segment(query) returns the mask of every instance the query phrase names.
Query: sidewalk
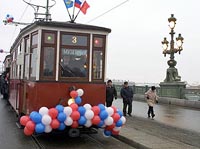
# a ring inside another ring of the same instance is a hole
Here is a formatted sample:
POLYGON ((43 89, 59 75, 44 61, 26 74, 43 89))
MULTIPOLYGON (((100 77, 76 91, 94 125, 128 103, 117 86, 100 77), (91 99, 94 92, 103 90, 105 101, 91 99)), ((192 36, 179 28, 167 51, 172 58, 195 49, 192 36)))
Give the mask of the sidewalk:
POLYGON ((127 120, 125 126, 121 129, 120 134, 117 138, 132 145, 138 149, 150 149, 148 148, 155 149, 200 149, 200 133, 193 132, 186 130, 181 129, 165 125, 150 119, 146 118, 141 118, 133 116, 134 117, 128 117, 127 115, 126 120, 127 120))

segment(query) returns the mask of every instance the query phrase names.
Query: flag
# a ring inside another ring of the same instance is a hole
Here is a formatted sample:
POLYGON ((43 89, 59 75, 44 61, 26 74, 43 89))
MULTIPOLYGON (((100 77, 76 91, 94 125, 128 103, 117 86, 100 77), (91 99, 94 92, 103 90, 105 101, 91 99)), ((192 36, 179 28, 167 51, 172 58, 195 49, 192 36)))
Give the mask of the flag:
POLYGON ((73 7, 73 1, 71 0, 64 0, 65 5, 67 9, 73 7))
POLYGON ((85 1, 81 7, 80 9, 84 15, 85 14, 87 13, 87 9, 90 7, 88 3, 85 1))
POLYGON ((75 0, 74 6, 78 8, 81 8, 81 3, 82 5, 83 0, 75 0))

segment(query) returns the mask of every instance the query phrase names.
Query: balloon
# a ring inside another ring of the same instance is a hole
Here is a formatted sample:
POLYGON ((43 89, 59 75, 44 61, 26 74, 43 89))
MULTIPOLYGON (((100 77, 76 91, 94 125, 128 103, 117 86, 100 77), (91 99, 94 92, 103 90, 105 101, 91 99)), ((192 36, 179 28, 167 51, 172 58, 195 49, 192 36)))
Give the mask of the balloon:
POLYGON ((87 120, 84 116, 80 116, 80 119, 78 121, 79 125, 85 125, 85 124, 87 120))
POLYGON ((72 118, 71 117, 67 117, 65 121, 64 122, 66 126, 71 126, 73 122, 72 118))
POLYGON ((72 103, 70 106, 72 109, 72 111, 77 111, 78 109, 78 105, 76 103, 72 103))
POLYGON ((50 125, 50 124, 52 120, 52 118, 48 115, 46 114, 42 116, 42 118, 41 122, 45 125, 50 125))
POLYGON ((110 117, 107 117, 104 121, 104 122, 107 126, 112 125, 114 121, 112 117, 108 116, 110 117))
POLYGON ((34 131, 30 130, 26 127, 24 129, 24 134, 27 136, 31 136, 32 135, 34 131))
POLYGON ((116 131, 120 131, 121 129, 121 127, 114 127, 113 130, 116 131))
POLYGON ((66 107, 64 108, 64 112, 67 116, 71 115, 72 111, 72 108, 70 107, 66 107))
POLYGON ((53 129, 57 129, 60 125, 60 123, 57 119, 53 119, 50 125, 53 129))
POLYGON ((60 123, 60 126, 58 128, 59 130, 63 130, 67 127, 66 126, 64 123, 60 123))
POLYGON ((58 114, 58 110, 56 108, 53 108, 49 109, 48 114, 52 117, 50 118, 55 119, 56 118, 58 114))
POLYGON ((108 116, 108 114, 106 110, 102 110, 104 111, 101 111, 99 115, 102 120, 106 119, 108 116))
POLYGON ((98 106, 94 106, 93 105, 92 110, 94 113, 94 115, 98 115, 100 112, 100 108, 98 106))
POLYGON ((95 115, 91 121, 92 121, 92 124, 97 125, 99 124, 101 120, 99 116, 95 115))
POLYGON ((56 108, 58 111, 59 112, 63 112, 64 108, 62 105, 57 105, 56 108))
MULTIPOLYGON (((31 120, 37 124, 41 122, 42 116, 42 115, 37 112, 34 112, 34 114, 30 115, 31 120)), ((32 112, 31 111, 31 113, 32 113, 32 112)))
POLYGON ((83 107, 87 110, 88 110, 92 108, 90 104, 84 104, 83 107))
POLYGON ((80 116, 80 113, 77 111, 73 111, 71 115, 71 118, 74 120, 72 121, 76 121, 79 120, 80 116))
POLYGON ((112 131, 115 127, 116 125, 114 122, 112 125, 106 126, 106 128, 104 129, 112 131))
POLYGON ((79 106, 78 109, 78 111, 82 117, 84 114, 85 114, 86 110, 83 106, 79 106))
POLYGON ((110 106, 113 108, 115 114, 117 112, 117 108, 114 106, 110 106))
POLYGON ((104 125, 104 121, 102 119, 97 126, 99 127, 103 127, 104 125))
POLYGON ((41 107, 39 110, 39 112, 42 116, 46 114, 48 114, 49 109, 46 107, 41 107))
POLYGON ((101 111, 105 110, 105 106, 103 104, 99 104, 98 107, 100 108, 100 112, 101 111))
POLYGON ((112 135, 119 135, 119 131, 112 130, 112 135))
POLYGON ((77 121, 73 121, 72 125, 70 126, 73 128, 77 128, 78 126, 78 122, 77 121))
POLYGON ((123 124, 122 120, 120 118, 116 123, 116 127, 121 127, 123 124))
POLYGON ((112 116, 114 113, 114 111, 112 107, 108 107, 107 109, 106 107, 106 111, 107 111, 109 116, 112 116))
POLYGON ((92 125, 92 124, 91 120, 87 120, 84 126, 89 127, 93 126, 92 125))
POLYGON ((105 137, 107 137, 111 136, 112 132, 107 130, 104 130, 104 133, 103 133, 105 137))
POLYGON ((30 121, 27 122, 25 127, 30 130, 33 131, 35 130, 35 123, 34 122, 30 120, 30 121))
POLYGON ((66 115, 64 112, 60 112, 57 117, 57 118, 59 121, 60 122, 64 122, 65 121, 67 116, 66 115))
POLYGON ((89 120, 92 119, 94 116, 94 112, 91 110, 86 110, 85 115, 84 115, 88 121, 89 120))
POLYGON ((78 95, 77 91, 74 91, 74 90, 70 92, 70 95, 74 100, 78 95))
POLYGON ((81 104, 82 100, 80 96, 77 96, 75 99, 75 103, 79 105, 81 104))
POLYGON ((120 116, 120 119, 123 115, 122 111, 118 110, 117 111, 117 112, 120 116))
POLYGON ((116 122, 120 119, 120 115, 118 113, 114 113, 112 116, 112 117, 114 121, 115 122, 116 122))
POLYGON ((119 119, 121 119, 123 124, 125 124, 126 120, 127 119, 123 116, 119 119))
POLYGON ((79 89, 77 90, 78 96, 80 96, 81 97, 84 93, 83 89, 79 89))
POLYGON ((29 120, 30 122, 30 120, 29 116, 22 116, 20 119, 20 124, 24 126, 26 125, 29 120))
POLYGON ((31 112, 29 117, 31 118, 29 119, 33 119, 33 117, 39 112, 35 111, 33 111, 31 112))
POLYGON ((68 105, 72 105, 70 104, 75 103, 75 100, 72 98, 71 97, 68 101, 68 105))
POLYGON ((44 132, 49 133, 52 131, 52 127, 50 125, 46 125, 45 128, 44 132))
POLYGON ((45 126, 41 123, 37 123, 39 124, 36 124, 35 128, 35 132, 38 133, 43 133, 45 129, 45 126))

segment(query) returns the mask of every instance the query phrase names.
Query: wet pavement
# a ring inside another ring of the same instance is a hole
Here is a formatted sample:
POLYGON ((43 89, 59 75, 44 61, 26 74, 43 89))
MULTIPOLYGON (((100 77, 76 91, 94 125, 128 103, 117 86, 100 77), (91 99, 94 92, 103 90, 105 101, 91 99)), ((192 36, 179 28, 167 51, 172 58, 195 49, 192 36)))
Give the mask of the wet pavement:
MULTIPOLYGON (((163 104, 157 104, 154 106, 154 110, 156 115, 154 119, 154 121, 167 125, 184 129, 189 130, 200 133, 200 110, 196 109, 191 109, 178 106, 163 104)), ((133 101, 133 110, 132 114, 138 117, 148 118, 147 117, 147 113, 148 107, 146 103, 144 102, 133 101)), ((122 110, 122 99, 118 99, 113 102, 113 105, 122 110)))

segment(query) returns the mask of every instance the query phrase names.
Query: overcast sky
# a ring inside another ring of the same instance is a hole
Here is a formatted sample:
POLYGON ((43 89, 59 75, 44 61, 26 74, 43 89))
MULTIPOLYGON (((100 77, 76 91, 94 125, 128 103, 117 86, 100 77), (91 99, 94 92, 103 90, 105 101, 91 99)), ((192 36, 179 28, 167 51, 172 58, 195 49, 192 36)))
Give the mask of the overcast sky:
MULTIPOLYGON (((166 76, 166 69, 168 68, 167 61, 170 59, 168 54, 165 58, 162 52, 162 47, 161 42, 165 36, 170 41, 168 22, 168 19, 172 13, 176 17, 177 21, 175 29, 175 37, 177 37, 180 32, 184 38, 183 50, 181 54, 175 54, 175 59, 177 62, 177 68, 182 81, 186 81, 191 84, 196 84, 200 82, 200 11, 200 0, 170 0, 166 1, 160 0, 129 0, 126 2, 122 0, 87 0, 90 6, 85 16, 81 12, 76 21, 78 23, 84 23, 106 27, 113 29, 109 36, 108 44, 107 71, 107 78, 114 79, 120 79, 143 83, 149 82, 154 83, 162 82, 166 76), (95 18, 123 2, 125 3, 100 17, 96 19, 95 18)), ((9 51, 11 45, 19 32, 20 28, 25 26, 20 26, 16 27, 11 25, 4 25, 2 21, 8 13, 14 17, 14 21, 26 22, 30 23, 34 20, 33 10, 29 5, 29 7, 21 0, 0 0, 0 48, 9 51)), ((53 21, 69 21, 69 19, 63 0, 56 0, 56 4, 50 11, 53 21)), ((25 0, 36 3, 45 4, 47 0, 25 0)), ((0 60, 3 61, 6 54, 0 54, 0 60)))

